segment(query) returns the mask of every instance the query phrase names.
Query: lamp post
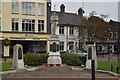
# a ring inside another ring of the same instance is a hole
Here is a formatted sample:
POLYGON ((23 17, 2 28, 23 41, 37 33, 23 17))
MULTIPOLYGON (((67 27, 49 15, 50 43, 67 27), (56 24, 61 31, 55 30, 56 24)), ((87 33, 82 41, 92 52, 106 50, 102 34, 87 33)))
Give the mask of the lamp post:
POLYGON ((111 51, 110 50, 110 33, 111 29, 110 28, 106 31, 108 31, 107 35, 108 33, 107 39, 108 43, 107 47, 108 46, 107 50, 108 49, 107 51, 109 55, 108 59, 110 62, 110 55, 111 51))
POLYGON ((109 27, 108 32, 108 42, 109 40, 108 45, 109 43, 108 47, 108 49, 109 55, 111 53, 110 48, 110 33, 111 29, 109 27))

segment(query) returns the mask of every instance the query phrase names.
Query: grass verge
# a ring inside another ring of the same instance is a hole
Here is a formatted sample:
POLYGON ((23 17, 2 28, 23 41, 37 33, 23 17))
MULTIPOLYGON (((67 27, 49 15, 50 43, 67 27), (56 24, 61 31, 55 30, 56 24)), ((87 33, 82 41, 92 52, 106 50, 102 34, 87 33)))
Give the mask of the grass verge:
POLYGON ((116 62, 103 61, 98 61, 98 70, 100 70, 111 71, 117 73, 117 69, 115 69, 119 66, 118 72, 120 75, 120 63, 116 62), (111 70, 111 64, 113 68, 111 70))
POLYGON ((5 71, 11 70, 10 69, 12 66, 12 62, 7 62, 5 63, 0 63, 0 72, 5 71))

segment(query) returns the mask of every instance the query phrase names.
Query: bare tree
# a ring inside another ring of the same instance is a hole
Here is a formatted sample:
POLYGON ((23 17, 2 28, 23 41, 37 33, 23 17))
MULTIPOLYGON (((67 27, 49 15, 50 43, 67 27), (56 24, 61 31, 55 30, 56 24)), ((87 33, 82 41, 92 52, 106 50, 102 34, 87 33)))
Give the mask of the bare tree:
POLYGON ((79 38, 82 44, 82 48, 85 48, 86 42, 90 42, 94 41, 95 33, 95 29, 96 31, 95 25, 90 22, 87 18, 83 17, 81 19, 81 23, 79 29, 79 38))
POLYGON ((91 11, 93 12, 90 12, 89 16, 93 16, 97 15, 97 12, 95 11, 91 11))
POLYGON ((100 18, 104 20, 105 18, 108 19, 109 15, 107 14, 102 14, 101 13, 100 18))
POLYGON ((101 14, 100 17, 103 18, 108 18, 110 16, 107 14, 101 14))
POLYGON ((96 42, 96 40, 104 40, 105 36, 103 35, 107 35, 106 30, 107 30, 107 26, 108 26, 107 22, 106 22, 100 18, 95 16, 90 16, 88 19, 84 17, 81 17, 81 23, 79 27, 79 38, 82 43, 82 48, 86 48, 85 47, 86 44, 84 43, 89 42, 96 42))

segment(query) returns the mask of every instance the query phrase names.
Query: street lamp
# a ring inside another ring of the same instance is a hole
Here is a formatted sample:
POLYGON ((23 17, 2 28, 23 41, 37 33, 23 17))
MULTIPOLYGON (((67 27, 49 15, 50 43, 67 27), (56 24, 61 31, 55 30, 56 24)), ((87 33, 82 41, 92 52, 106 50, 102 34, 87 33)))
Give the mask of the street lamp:
MULTIPOLYGON (((107 51, 108 53, 109 54, 111 53, 110 48, 110 38, 111 34, 110 33, 111 29, 110 28, 106 31, 108 31, 107 35, 108 33, 107 39, 108 43, 107 47, 108 46, 107 50, 108 49, 107 51)), ((112 56, 109 55, 108 59, 110 62, 110 57, 112 56)))
POLYGON ((108 52, 111 53, 110 48, 110 33, 111 29, 109 27, 108 32, 108 42, 109 40, 108 45, 109 43, 108 48, 108 52))

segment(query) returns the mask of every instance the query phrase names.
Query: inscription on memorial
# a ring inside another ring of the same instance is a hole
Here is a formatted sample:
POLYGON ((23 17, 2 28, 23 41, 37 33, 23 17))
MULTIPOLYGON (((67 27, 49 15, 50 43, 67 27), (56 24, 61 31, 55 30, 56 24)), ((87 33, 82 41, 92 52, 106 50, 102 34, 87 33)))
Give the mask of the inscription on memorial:
POLYGON ((22 59, 22 50, 19 46, 18 53, 18 59, 22 59))
POLYGON ((92 48, 90 46, 88 49, 88 59, 92 59, 92 48))
POLYGON ((59 51, 59 45, 57 45, 54 41, 54 43, 50 45, 50 51, 55 52, 59 51))
POLYGON ((57 46, 57 51, 59 51, 59 43, 57 46))
POLYGON ((54 42, 52 45, 52 52, 56 52, 57 50, 57 44, 54 42))

